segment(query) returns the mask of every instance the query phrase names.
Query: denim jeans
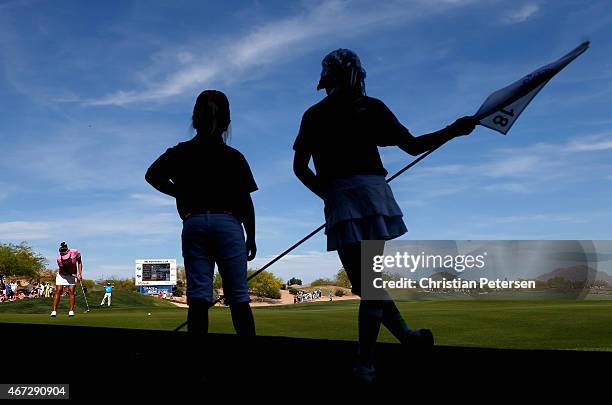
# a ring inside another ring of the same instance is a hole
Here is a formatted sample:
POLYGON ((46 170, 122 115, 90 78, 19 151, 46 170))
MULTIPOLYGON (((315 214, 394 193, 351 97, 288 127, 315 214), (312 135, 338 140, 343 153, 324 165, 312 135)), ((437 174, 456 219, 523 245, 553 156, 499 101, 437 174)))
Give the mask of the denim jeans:
POLYGON ((182 242, 182 251, 185 264, 187 280, 187 297, 201 299, 213 303, 213 295, 214 266, 217 265, 223 282, 223 291, 225 299, 228 304, 234 304, 249 302, 247 279, 247 256, 244 232, 241 222, 233 215, 207 213, 191 215, 183 221, 182 242))

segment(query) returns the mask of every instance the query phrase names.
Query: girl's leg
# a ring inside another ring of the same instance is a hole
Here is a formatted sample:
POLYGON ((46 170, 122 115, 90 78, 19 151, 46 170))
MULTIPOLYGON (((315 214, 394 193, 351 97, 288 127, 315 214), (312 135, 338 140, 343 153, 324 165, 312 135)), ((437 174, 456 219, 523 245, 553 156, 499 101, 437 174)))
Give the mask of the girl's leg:
POLYGON ((238 252, 245 252, 244 254, 240 253, 231 257, 225 257, 217 262, 223 283, 223 289, 226 300, 229 304, 232 317, 232 322, 238 336, 247 337, 251 337, 255 336, 255 327, 253 315, 249 303, 248 287, 246 279, 246 270, 247 266, 246 253, 246 247, 236 246, 238 252))
MULTIPOLYGON (((393 300, 385 290, 377 290, 378 295, 375 300, 369 300, 365 302, 370 302, 367 307, 378 315, 382 310, 381 322, 400 342, 405 343, 412 337, 411 330, 399 311, 393 300)), ((362 258, 368 263, 373 263, 374 256, 384 254, 385 241, 370 241, 371 250, 368 256, 362 258)), ((369 284, 372 282, 369 276, 364 281, 369 284)), ((371 271, 365 275, 374 275, 371 271)), ((360 277, 363 277, 360 270, 360 277)))
POLYGON ((209 320, 208 315, 208 310, 212 303, 203 299, 193 297, 189 297, 188 300, 189 305, 187 318, 188 324, 187 330, 188 372, 187 377, 193 380, 192 382, 198 384, 206 381, 208 348, 207 341, 209 320))
POLYGON ((249 304, 250 298, 248 293, 247 274, 247 262, 246 247, 242 225, 237 219, 231 216, 218 217, 217 235, 218 240, 216 256, 218 268, 222 279, 225 298, 230 307, 233 324, 237 334, 242 337, 255 337, 255 327, 253 315, 249 304))
POLYGON ((370 301, 364 300, 360 302, 358 321, 359 343, 359 358, 362 363, 369 365, 373 364, 374 356, 374 350, 382 322, 383 310, 380 301, 370 301))
POLYGON ((69 301, 70 311, 73 311, 75 306, 75 285, 70 285, 69 288, 69 301))
POLYGON ((235 329, 238 336, 247 337, 251 337, 255 336, 255 326, 252 311, 248 302, 243 302, 245 303, 230 304, 230 308, 231 312, 233 325, 235 329))
MULTIPOLYGON (((382 301, 374 300, 362 300, 360 303, 358 321, 359 345, 359 359, 362 364, 371 365, 373 361, 374 349, 376 343, 383 317, 383 310, 382 301)), ((352 285, 352 292, 361 296, 361 243, 356 243, 343 246, 338 252, 340 259, 352 285)))
POLYGON ((184 259, 187 279, 188 321, 188 332, 194 345, 201 344, 198 339, 208 334, 208 309, 212 306, 213 296, 214 259, 210 249, 212 242, 209 237, 209 220, 208 216, 190 218, 184 222, 182 236, 182 251, 184 259))
MULTIPOLYGON (((363 361, 371 361, 373 354, 374 343, 376 342, 381 323, 402 343, 409 343, 414 335, 393 301, 386 291, 383 291, 379 300, 362 300, 360 304, 359 315, 360 356, 363 361)), ((352 292, 361 296, 361 244, 357 243, 343 247, 337 251, 353 287, 352 292)), ((382 255, 384 251, 384 242, 379 241, 377 246, 365 260, 371 263, 374 255, 382 255)))
POLYGON ((63 293, 62 289, 63 290, 62 286, 56 286, 55 292, 54 295, 54 300, 52 306, 52 311, 56 311, 56 309, 59 304, 61 295, 63 293))
POLYGON ((188 320, 188 333, 196 337, 201 337, 207 335, 209 326, 208 309, 213 305, 209 301, 197 298, 189 298, 188 302, 189 304, 187 320, 188 320))
MULTIPOLYGON (((412 331, 402 316, 393 300, 385 290, 377 290, 378 295, 375 300, 367 300, 366 309, 378 316, 382 310, 381 320, 382 324, 403 344, 412 343, 418 343, 427 346, 431 346, 433 341, 430 331, 424 330, 412 331)), ((372 249, 369 253, 368 257, 361 258, 368 263, 373 263, 373 259, 375 255, 384 255, 384 241, 370 241, 372 249)), ((366 277, 363 282, 370 284, 371 280, 370 277, 366 277)), ((374 275, 371 271, 365 275, 374 275)), ((360 276, 360 282, 362 281, 360 276)))
POLYGON ((402 343, 407 343, 410 337, 412 332, 407 323, 402 316, 394 302, 395 301, 390 300, 383 303, 383 313, 382 324, 402 343))

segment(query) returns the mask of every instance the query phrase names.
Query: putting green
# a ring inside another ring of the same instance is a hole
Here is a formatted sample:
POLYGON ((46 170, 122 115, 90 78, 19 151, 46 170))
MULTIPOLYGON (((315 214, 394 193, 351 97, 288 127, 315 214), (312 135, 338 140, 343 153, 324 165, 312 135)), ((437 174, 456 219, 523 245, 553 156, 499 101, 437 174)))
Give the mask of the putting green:
MULTIPOLYGON (((612 351, 612 301, 549 301, 476 300, 472 301, 424 301, 399 303, 398 306, 412 327, 426 327, 433 330, 438 344, 458 346, 534 349, 598 350, 612 351)), ((68 318, 65 298, 58 310, 58 318, 49 318, 50 299, 30 300, 0 304, 0 322, 7 322, 146 329, 171 330, 185 320, 186 310, 164 301, 125 291, 113 292, 113 307, 99 307, 102 292, 91 292, 88 296, 92 312, 86 313, 80 296, 76 317, 68 318)), ((323 302, 274 307, 253 308, 258 334, 323 339, 356 340, 357 301, 343 301, 339 302, 323 302)), ((216 307, 210 310, 210 332, 233 333, 229 309, 216 307)), ((380 337, 381 341, 395 342, 394 338, 383 328, 380 337)))

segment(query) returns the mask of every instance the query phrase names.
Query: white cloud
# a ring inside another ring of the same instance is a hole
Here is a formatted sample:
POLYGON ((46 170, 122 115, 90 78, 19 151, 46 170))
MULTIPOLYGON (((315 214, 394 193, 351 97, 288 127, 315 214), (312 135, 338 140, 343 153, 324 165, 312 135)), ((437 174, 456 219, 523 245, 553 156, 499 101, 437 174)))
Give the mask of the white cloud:
POLYGON ((481 166, 481 173, 487 176, 494 177, 500 177, 519 176, 532 173, 540 166, 542 162, 539 156, 533 155, 522 155, 516 154, 481 166))
POLYGON ((134 193, 130 195, 131 199, 144 203, 151 206, 175 206, 175 200, 168 196, 159 193, 155 194, 151 193, 134 193))
POLYGON ((0 222, 0 240, 6 241, 17 242, 28 240, 40 240, 49 238, 51 234, 51 227, 48 223, 44 222, 14 221, 9 221, 7 222, 0 222))
POLYGON ((92 212, 78 216, 72 215, 44 221, 14 221, 0 222, 0 239, 13 242, 28 240, 62 240, 92 237, 98 238, 110 237, 121 238, 130 237, 143 238, 176 236, 180 234, 180 224, 175 213, 165 213, 151 214, 142 212, 115 210, 111 210, 92 212))
POLYGON ((397 191, 412 196, 415 187, 418 183, 418 201, 406 200, 401 204, 414 205, 422 205, 424 201, 472 190, 523 194, 549 191, 553 188, 563 188, 582 181, 587 176, 591 179, 597 179, 593 174, 599 174, 601 179, 610 179, 603 173, 608 173, 610 169, 605 162, 605 151, 612 150, 612 139, 608 133, 574 137, 557 143, 538 143, 520 147, 499 149, 488 153, 485 158, 474 164, 449 164, 418 169, 404 180, 398 179, 393 188, 397 191), (575 152, 596 152, 604 153, 599 160, 594 154, 586 158, 585 154, 575 152))
MULTIPOLYGON (((336 252, 323 252, 308 251, 298 254, 291 254, 284 257, 269 268, 268 270, 285 281, 289 280, 292 277, 300 278, 304 283, 308 283, 318 278, 333 278, 342 266, 336 252)), ((109 262, 105 258, 98 260, 88 255, 87 260, 89 277, 99 278, 104 277, 133 277, 133 261, 128 261, 123 263, 109 262)), ((254 261, 248 263, 249 268, 260 268, 277 256, 257 257, 254 261)), ((53 263, 53 257, 49 257, 50 262, 53 263)), ((178 263, 182 265, 180 257, 178 263)))
POLYGON ((504 223, 502 224, 533 222, 570 222, 575 223, 580 222, 584 222, 584 219, 575 214, 529 214, 523 215, 502 216, 491 218, 487 221, 486 227, 492 223, 504 223))
MULTIPOLYGON (((59 189, 72 191, 79 190, 126 190, 141 191, 144 184, 144 175, 148 166, 164 149, 163 145, 176 140, 166 135, 176 129, 159 123, 137 123, 126 125, 116 125, 112 123, 95 122, 89 127, 87 121, 72 121, 47 130, 46 135, 33 143, 30 134, 26 132, 17 141, 7 143, 0 151, 0 170, 5 170, 17 178, 38 181, 53 185, 59 189)), ((35 184, 28 183, 26 188, 34 188, 35 184)))
POLYGON ((506 16, 502 18, 502 21, 507 24, 515 24, 524 22, 538 12, 540 8, 537 4, 530 3, 524 5, 518 9, 514 11, 510 12, 506 16))
POLYGON ((110 207, 100 210, 95 207, 80 213, 73 209, 68 215, 54 216, 34 221, 12 221, 0 222, 0 243, 18 243, 26 240, 47 258, 50 268, 54 266, 57 245, 60 241, 77 242, 87 257, 87 274, 97 277, 102 274, 109 276, 131 277, 131 265, 137 257, 131 256, 136 252, 148 249, 172 246, 179 246, 181 228, 180 221, 175 213, 148 213, 137 207, 131 207, 125 204, 120 207, 110 207), (126 254, 127 260, 118 258, 126 254))
POLYGON ((595 135, 573 140, 566 145, 566 150, 570 152, 585 152, 602 151, 612 149, 612 136, 608 134, 599 134, 595 135))
POLYGON ((258 26, 242 37, 232 38, 222 38, 218 40, 219 46, 211 51, 206 57, 198 57, 189 52, 181 51, 173 57, 182 65, 176 70, 167 71, 162 77, 148 78, 142 81, 151 84, 144 89, 120 90, 103 97, 87 101, 87 105, 124 105, 132 103, 150 101, 162 101, 213 81, 230 82, 247 79, 253 75, 253 69, 271 65, 277 65, 302 54, 315 47, 335 43, 339 37, 361 35, 374 29, 446 11, 450 8, 462 6, 473 2, 473 0, 399 1, 384 3, 377 3, 373 6, 367 2, 332 0, 327 0, 294 15, 258 26))
POLYGON ((257 231, 257 239, 263 241, 271 241, 286 240, 286 235, 296 232, 302 232, 305 234, 321 225, 322 220, 321 215, 322 209, 317 211, 303 212, 292 211, 281 216, 280 214, 272 215, 268 214, 256 215, 257 231))
POLYGON ((528 193, 531 191, 527 185, 522 183, 500 183, 496 184, 493 184, 489 186, 485 186, 483 189, 489 191, 502 191, 514 193, 528 193))

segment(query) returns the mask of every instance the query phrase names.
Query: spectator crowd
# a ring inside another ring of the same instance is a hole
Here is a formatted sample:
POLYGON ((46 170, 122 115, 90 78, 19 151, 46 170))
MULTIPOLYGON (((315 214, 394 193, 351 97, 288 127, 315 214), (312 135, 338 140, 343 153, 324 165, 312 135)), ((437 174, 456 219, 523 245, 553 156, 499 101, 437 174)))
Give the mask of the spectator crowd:
POLYGON ((298 303, 314 301, 315 300, 321 299, 322 295, 322 291, 319 289, 315 289, 314 291, 310 292, 298 291, 298 293, 294 295, 294 304, 298 303))
POLYGON ((43 283, 33 283, 31 282, 24 286, 16 280, 11 281, 7 280, 0 280, 0 302, 6 302, 24 299, 48 298, 54 295, 54 286, 47 282, 43 283))

